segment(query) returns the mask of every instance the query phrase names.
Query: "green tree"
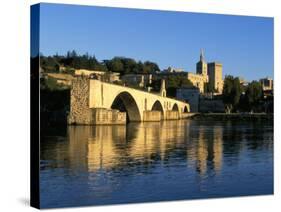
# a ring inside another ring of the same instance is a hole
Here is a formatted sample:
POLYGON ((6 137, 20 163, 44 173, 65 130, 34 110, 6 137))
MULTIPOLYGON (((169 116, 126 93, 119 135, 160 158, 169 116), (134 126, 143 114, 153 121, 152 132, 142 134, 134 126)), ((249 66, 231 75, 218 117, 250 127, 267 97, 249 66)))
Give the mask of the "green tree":
POLYGON ((176 92, 178 88, 185 87, 192 87, 193 85, 190 80, 188 80, 185 76, 179 75, 171 75, 167 77, 166 82, 167 92, 167 96, 174 97, 176 96, 176 92))
POLYGON ((157 64, 149 61, 145 61, 143 65, 143 73, 148 73, 152 74, 150 73, 155 73, 159 71, 160 71, 160 70, 157 64))
POLYGON ((48 57, 40 56, 40 64, 42 69, 47 72, 58 72, 59 70, 59 63, 56 59, 55 57, 49 56, 48 57))
POLYGON ((119 72, 121 75, 124 74, 124 68, 123 64, 121 60, 121 58, 117 57, 116 57, 111 60, 109 60, 105 61, 107 67, 109 71, 114 72, 119 72))
POLYGON ((160 70, 157 64, 153 62, 149 61, 144 62, 138 61, 138 62, 131 58, 121 57, 115 57, 109 60, 105 60, 101 62, 98 61, 94 55, 92 56, 87 53, 80 55, 74 50, 66 52, 68 53, 64 57, 57 54, 53 56, 44 57, 41 53, 40 58, 40 64, 42 69, 47 72, 58 72, 60 67, 60 66, 64 66, 67 74, 67 71, 77 69, 84 69, 104 71, 114 72, 118 72, 122 75, 127 74, 152 73, 154 73, 160 70))
POLYGON ((229 75, 224 78, 223 96, 223 100, 226 106, 226 110, 227 112, 231 112, 234 110, 236 110, 239 103, 240 97, 242 93, 242 87, 240 83, 240 81, 238 77, 234 77, 230 75, 229 75))
POLYGON ((213 86, 212 87, 210 83, 204 83, 204 93, 212 93, 216 92, 216 91, 213 86))
POLYGON ((250 108, 250 110, 255 110, 257 109, 259 104, 262 99, 263 94, 262 87, 261 83, 256 81, 252 81, 248 86, 246 90, 246 94, 245 94, 247 102, 250 108))

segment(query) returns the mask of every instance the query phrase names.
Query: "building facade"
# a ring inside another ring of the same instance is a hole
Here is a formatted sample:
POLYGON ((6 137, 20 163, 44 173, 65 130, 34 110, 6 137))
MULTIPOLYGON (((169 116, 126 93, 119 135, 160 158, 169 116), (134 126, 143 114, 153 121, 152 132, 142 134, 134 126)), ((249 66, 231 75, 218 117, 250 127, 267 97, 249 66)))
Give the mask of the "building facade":
POLYGON ((187 72, 187 76, 186 74, 188 80, 190 80, 193 85, 199 89, 200 93, 204 93, 204 88, 206 83, 208 83, 208 75, 198 74, 193 73, 191 72, 187 72))
POLYGON ((120 73, 116 72, 107 72, 94 70, 82 69, 76 69, 75 72, 75 76, 85 76, 89 77, 94 76, 99 79, 103 81, 112 82, 120 81, 120 73))
POLYGON ((189 88, 181 88, 177 89, 176 96, 176 98, 181 100, 186 101, 189 103, 190 107, 190 112, 198 112, 199 108, 199 98, 200 92, 198 88, 196 87, 193 87, 189 88))
POLYGON ((204 93, 205 91, 205 85, 209 84, 210 89, 211 87, 215 92, 213 93, 222 94, 223 88, 222 64, 217 62, 215 62, 207 63, 204 58, 203 51, 201 50, 199 62, 196 65, 196 74, 189 72, 188 73, 187 78, 191 81, 193 85, 199 88, 200 93, 204 93))
POLYGON ((211 62, 213 63, 208 63, 207 70, 208 70, 209 82, 210 87, 214 90, 215 90, 215 93, 221 94, 223 90, 223 86, 222 69, 222 64, 217 62, 211 62))
POLYGON ((169 73, 179 73, 184 72, 184 69, 182 68, 178 68, 168 67, 168 69, 164 70, 164 72, 169 73))
POLYGON ((196 65, 196 73, 190 72, 186 72, 182 69, 178 69, 170 67, 162 72, 162 73, 155 76, 155 79, 160 79, 165 78, 163 79, 169 80, 169 76, 179 76, 187 78, 193 85, 194 86, 198 88, 200 93, 204 93, 204 88, 206 83, 207 84, 209 81, 208 72, 207 67, 208 69, 208 64, 205 62, 203 54, 203 52, 202 50, 200 56, 200 60, 196 65))
POLYGON ((201 50, 200 56, 200 60, 196 65, 196 73, 200 75, 206 76, 208 74, 207 69, 207 64, 204 59, 203 50, 201 50))
POLYGON ((260 78, 260 82, 262 86, 263 91, 273 90, 273 79, 272 79, 268 77, 265 78, 261 79, 260 78))
POLYGON ((200 93, 204 93, 204 88, 206 83, 208 83, 208 79, 207 64, 204 59, 203 51, 201 49, 200 58, 199 62, 197 62, 196 67, 196 74, 191 72, 187 72, 187 79, 190 80, 193 85, 199 89, 200 93))
POLYGON ((147 87, 152 83, 152 74, 126 74, 122 76, 121 79, 126 85, 130 86, 137 86, 142 88, 147 87))

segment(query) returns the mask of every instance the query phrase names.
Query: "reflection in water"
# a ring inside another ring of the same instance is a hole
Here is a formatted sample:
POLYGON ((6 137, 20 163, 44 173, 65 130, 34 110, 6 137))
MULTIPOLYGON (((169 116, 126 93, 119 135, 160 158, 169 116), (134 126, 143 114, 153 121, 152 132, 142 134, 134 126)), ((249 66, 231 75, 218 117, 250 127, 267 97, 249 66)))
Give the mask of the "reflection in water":
POLYGON ((255 123, 215 122, 183 120, 175 121, 143 123, 131 123, 126 126, 121 125, 109 126, 68 126, 66 136, 43 136, 41 146, 41 187, 43 207, 47 207, 96 204, 149 201, 175 199, 213 197, 236 195, 263 194, 272 193, 272 164, 273 134, 272 123, 255 123), (248 190, 255 181, 265 183, 255 190, 248 190), (78 199, 76 205, 74 199, 78 199), (232 179, 241 178, 236 181, 232 179))
POLYGON ((79 168, 83 165, 90 172, 94 172, 100 170, 118 169, 129 166, 146 166, 147 168, 154 163, 162 161, 168 166, 170 161, 169 158, 177 159, 179 162, 186 161, 186 163, 196 163, 196 170, 203 175, 207 172, 207 163, 210 163, 209 167, 219 173, 222 162, 222 126, 213 127, 212 132, 206 136, 204 127, 200 127, 195 132, 192 136, 198 138, 197 145, 194 141, 190 146, 189 128, 190 128, 189 122, 171 121, 168 122, 135 123, 127 127, 122 125, 110 126, 69 126, 68 131, 70 162, 72 169, 79 168), (185 132, 182 128, 186 129, 185 132), (83 157, 85 154, 86 158, 83 157))

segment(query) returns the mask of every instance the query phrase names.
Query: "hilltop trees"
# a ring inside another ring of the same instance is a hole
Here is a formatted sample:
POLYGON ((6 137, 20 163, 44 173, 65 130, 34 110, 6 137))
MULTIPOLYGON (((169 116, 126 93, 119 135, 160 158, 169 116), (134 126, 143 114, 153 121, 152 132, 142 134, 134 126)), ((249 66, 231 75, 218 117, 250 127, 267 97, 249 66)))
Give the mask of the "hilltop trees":
POLYGON ((59 65, 60 65, 57 59, 53 57, 50 56, 46 57, 41 56, 40 58, 40 62, 41 68, 42 68, 47 72, 58 72, 59 70, 59 65))
POLYGON ((136 61, 132 58, 120 57, 115 57, 109 60, 106 60, 99 62, 94 55, 92 56, 87 53, 82 55, 77 54, 76 51, 68 51, 65 56, 53 55, 55 56, 47 56, 40 55, 40 64, 42 69, 47 72, 60 72, 60 66, 63 66, 65 68, 65 72, 71 73, 71 69, 84 69, 104 71, 114 72, 118 72, 122 75, 126 74, 149 73, 156 73, 160 70, 157 64, 153 62, 149 61, 142 62, 140 61, 136 61))
POLYGON ((145 61, 142 66, 142 72, 145 73, 155 73, 160 71, 160 70, 157 64, 153 62, 147 61, 145 61))
POLYGON ((105 65, 99 62, 95 57, 96 56, 91 56, 87 53, 83 55, 78 55, 75 50, 71 51, 68 51, 66 55, 67 56, 60 56, 56 54, 56 55, 47 57, 42 55, 40 57, 40 64, 42 69, 47 72, 59 72, 59 70, 60 66, 66 67, 65 68, 65 72, 69 71, 74 68, 75 69, 81 69, 100 70, 105 71, 107 70, 105 65))
POLYGON ((157 64, 153 62, 147 61, 146 60, 143 64, 141 61, 137 62, 134 59, 122 57, 114 57, 113 59, 109 60, 104 60, 105 65, 107 66, 108 70, 114 72, 118 72, 122 75, 127 74, 148 73, 155 73, 160 70, 157 64))

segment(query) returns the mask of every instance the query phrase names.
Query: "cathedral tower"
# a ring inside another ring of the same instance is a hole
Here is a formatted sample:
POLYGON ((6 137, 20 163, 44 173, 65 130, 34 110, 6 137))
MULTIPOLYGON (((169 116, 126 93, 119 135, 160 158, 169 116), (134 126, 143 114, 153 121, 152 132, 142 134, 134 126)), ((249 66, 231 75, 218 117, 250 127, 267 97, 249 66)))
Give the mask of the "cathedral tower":
POLYGON ((222 64, 217 62, 211 62, 213 63, 208 63, 208 69, 209 83, 212 89, 216 91, 216 93, 217 93, 221 94, 223 91, 223 79, 222 68, 222 64))
POLYGON ((196 73, 199 74, 203 75, 207 75, 207 64, 204 59, 203 50, 201 49, 200 57, 200 61, 196 64, 196 73))

